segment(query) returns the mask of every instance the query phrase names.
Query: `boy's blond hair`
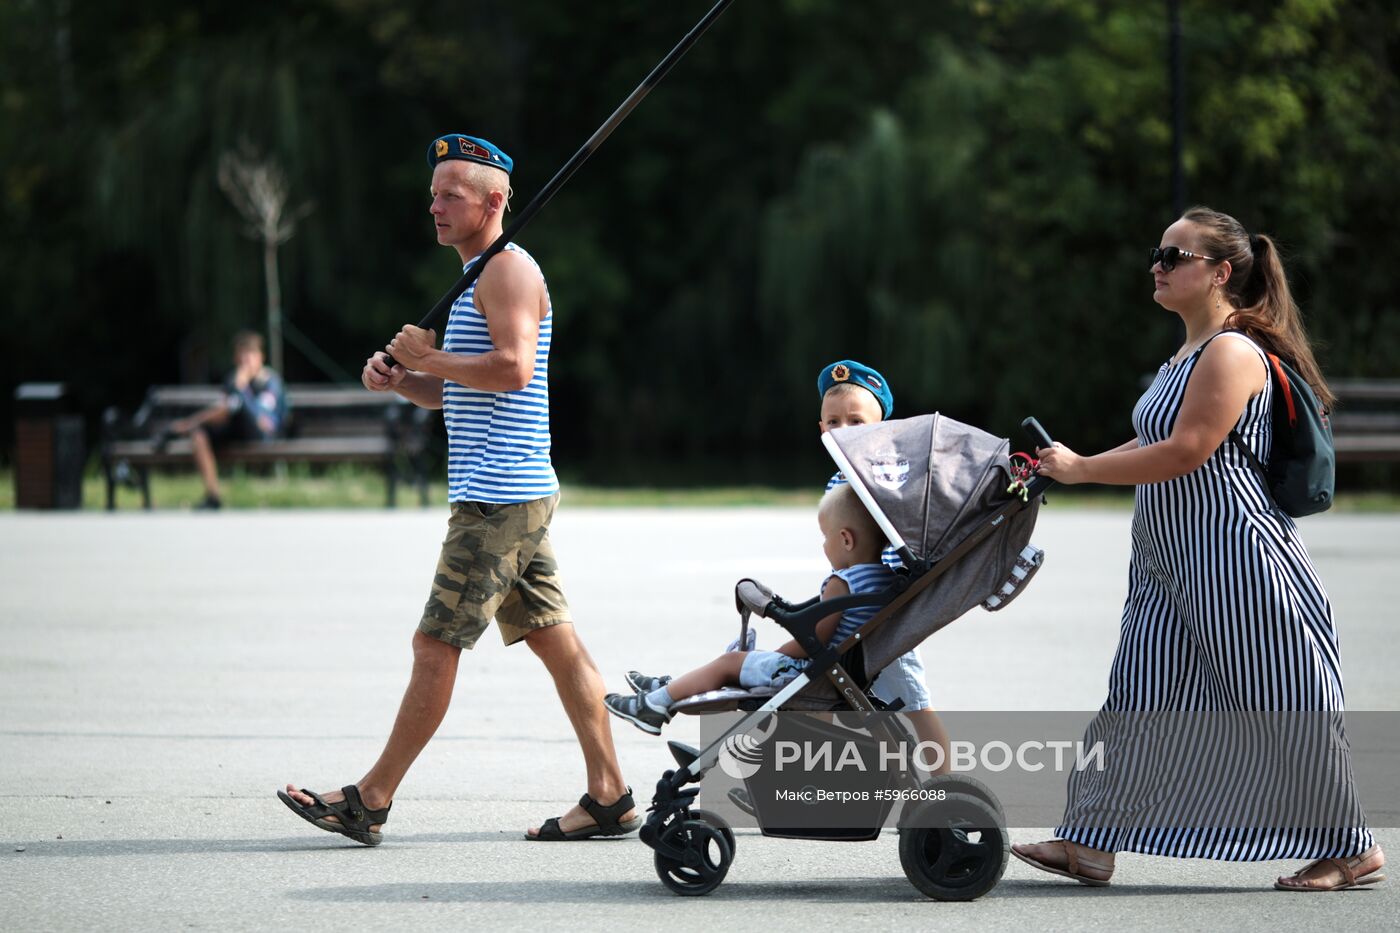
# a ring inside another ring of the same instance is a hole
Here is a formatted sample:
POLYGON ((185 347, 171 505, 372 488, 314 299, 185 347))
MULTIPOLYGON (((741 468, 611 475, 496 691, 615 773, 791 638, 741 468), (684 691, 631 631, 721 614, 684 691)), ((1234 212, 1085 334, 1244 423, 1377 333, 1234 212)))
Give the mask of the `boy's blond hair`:
POLYGON ((854 382, 844 382, 832 385, 823 395, 823 400, 833 398, 838 398, 858 393, 864 393, 874 398, 874 395, 869 390, 854 382))
POLYGON ((833 521, 840 527, 853 530, 862 549, 868 544, 876 547, 877 551, 882 550, 888 542, 886 536, 849 483, 842 483, 826 491, 819 504, 819 514, 833 521))

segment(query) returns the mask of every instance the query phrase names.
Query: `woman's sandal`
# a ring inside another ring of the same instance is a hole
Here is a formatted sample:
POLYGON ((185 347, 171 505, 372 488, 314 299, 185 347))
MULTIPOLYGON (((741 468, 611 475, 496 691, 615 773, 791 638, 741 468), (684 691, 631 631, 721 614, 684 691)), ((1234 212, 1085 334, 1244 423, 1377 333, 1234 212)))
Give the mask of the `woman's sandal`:
POLYGON ((1354 872, 1377 851, 1378 847, 1374 846, 1364 852, 1347 858, 1328 858, 1315 860, 1288 877, 1277 879, 1274 886, 1276 890, 1311 892, 1326 892, 1353 889, 1377 883, 1385 880, 1385 875, 1380 873, 1380 868, 1358 878, 1354 872), (1339 876, 1333 881, 1320 884, 1310 883, 1302 877, 1317 866, 1324 864, 1332 865, 1339 872, 1339 876), (1299 883, 1287 883, 1294 879, 1299 879, 1299 883))
POLYGON ((567 832, 561 830, 559 816, 546 820, 536 835, 525 834, 527 841, 576 841, 601 836, 619 836, 636 830, 643 822, 639 816, 625 822, 619 822, 619 817, 636 808, 630 785, 626 793, 611 805, 601 805, 586 793, 580 798, 579 805, 596 821, 594 825, 567 832))
POLYGON ((277 793, 278 797, 295 813, 323 830, 340 834, 368 846, 376 846, 382 843, 382 833, 370 830, 371 826, 380 825, 386 822, 392 803, 379 810, 366 809, 356 786, 349 785, 342 788, 345 800, 333 803, 326 802, 318 793, 303 788, 301 792, 317 801, 312 805, 303 805, 281 789, 277 793), (327 820, 332 814, 339 822, 327 820))
POLYGON ((1079 857, 1076 852, 1076 845, 1066 840, 1050 840, 1039 845, 1059 843, 1065 853, 1068 870, 1042 862, 1020 852, 1013 847, 1012 854, 1022 861, 1036 868, 1049 873, 1073 879, 1085 885, 1098 887, 1109 886, 1114 866, 1101 864, 1079 857), (1108 873, 1109 878, 1096 878, 1082 873, 1081 868, 1087 868, 1095 871, 1108 873))

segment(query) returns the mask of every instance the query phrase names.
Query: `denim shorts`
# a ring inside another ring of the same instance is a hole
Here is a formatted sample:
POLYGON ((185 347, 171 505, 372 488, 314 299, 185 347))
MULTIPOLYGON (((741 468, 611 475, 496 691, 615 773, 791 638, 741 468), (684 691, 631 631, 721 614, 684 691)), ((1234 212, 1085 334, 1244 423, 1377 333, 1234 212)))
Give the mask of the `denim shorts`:
POLYGON ((916 647, 892 662, 880 673, 871 686, 871 692, 888 704, 900 698, 904 701, 903 712, 931 709, 931 702, 927 686, 925 669, 916 647))
POLYGON ((752 651, 746 653, 740 672, 740 685, 746 688, 763 687, 781 688, 792 681, 807 667, 809 662, 805 659, 796 659, 776 651, 752 651))

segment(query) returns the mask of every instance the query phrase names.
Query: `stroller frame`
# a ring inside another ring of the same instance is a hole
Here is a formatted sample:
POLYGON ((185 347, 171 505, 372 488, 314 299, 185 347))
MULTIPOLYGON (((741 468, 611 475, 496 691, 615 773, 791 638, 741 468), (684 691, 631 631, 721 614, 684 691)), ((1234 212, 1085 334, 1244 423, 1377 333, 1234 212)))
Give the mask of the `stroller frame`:
MULTIPOLYGON (((1037 477, 1026 484, 1026 497, 1014 496, 984 519, 966 538, 936 562, 914 557, 829 434, 822 439, 861 500, 895 548, 908 570, 882 592, 841 597, 823 602, 818 596, 794 605, 749 578, 736 584, 736 606, 741 616, 741 644, 752 614, 775 621, 796 640, 811 660, 806 669, 702 750, 674 741, 667 743, 679 768, 665 771, 658 781, 646 822, 638 835, 656 854, 658 875, 678 895, 707 894, 721 883, 733 858, 734 833, 720 816, 692 806, 701 789, 696 785, 717 762, 728 737, 749 731, 820 677, 828 678, 845 707, 855 712, 875 712, 878 707, 867 691, 871 677, 863 684, 850 674, 843 661, 900 609, 996 531, 1010 517, 1055 484, 1047 477, 1037 477), (823 645, 814 633, 820 620, 834 613, 869 606, 880 607, 876 614, 839 645, 823 645)), ((910 880, 932 897, 943 899, 973 899, 983 891, 962 898, 950 890, 931 891, 910 873, 910 880)), ((1053 443, 1034 417, 1022 423, 1042 447, 1053 443)), ((969 778, 958 778, 952 782, 984 800, 991 793, 969 778)), ((993 796, 988 806, 1000 819, 1000 809, 993 796)))

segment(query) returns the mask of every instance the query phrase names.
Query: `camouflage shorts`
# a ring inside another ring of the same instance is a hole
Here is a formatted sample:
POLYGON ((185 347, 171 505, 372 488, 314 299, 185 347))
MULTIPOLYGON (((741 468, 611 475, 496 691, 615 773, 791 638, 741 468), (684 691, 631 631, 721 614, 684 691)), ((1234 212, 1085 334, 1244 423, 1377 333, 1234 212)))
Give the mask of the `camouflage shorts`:
POLYGON ((418 628, 423 634, 462 648, 472 648, 494 616, 507 646, 525 637, 532 630, 571 621, 547 531, 558 498, 558 494, 533 501, 500 505, 474 502, 454 502, 430 596, 418 628))

